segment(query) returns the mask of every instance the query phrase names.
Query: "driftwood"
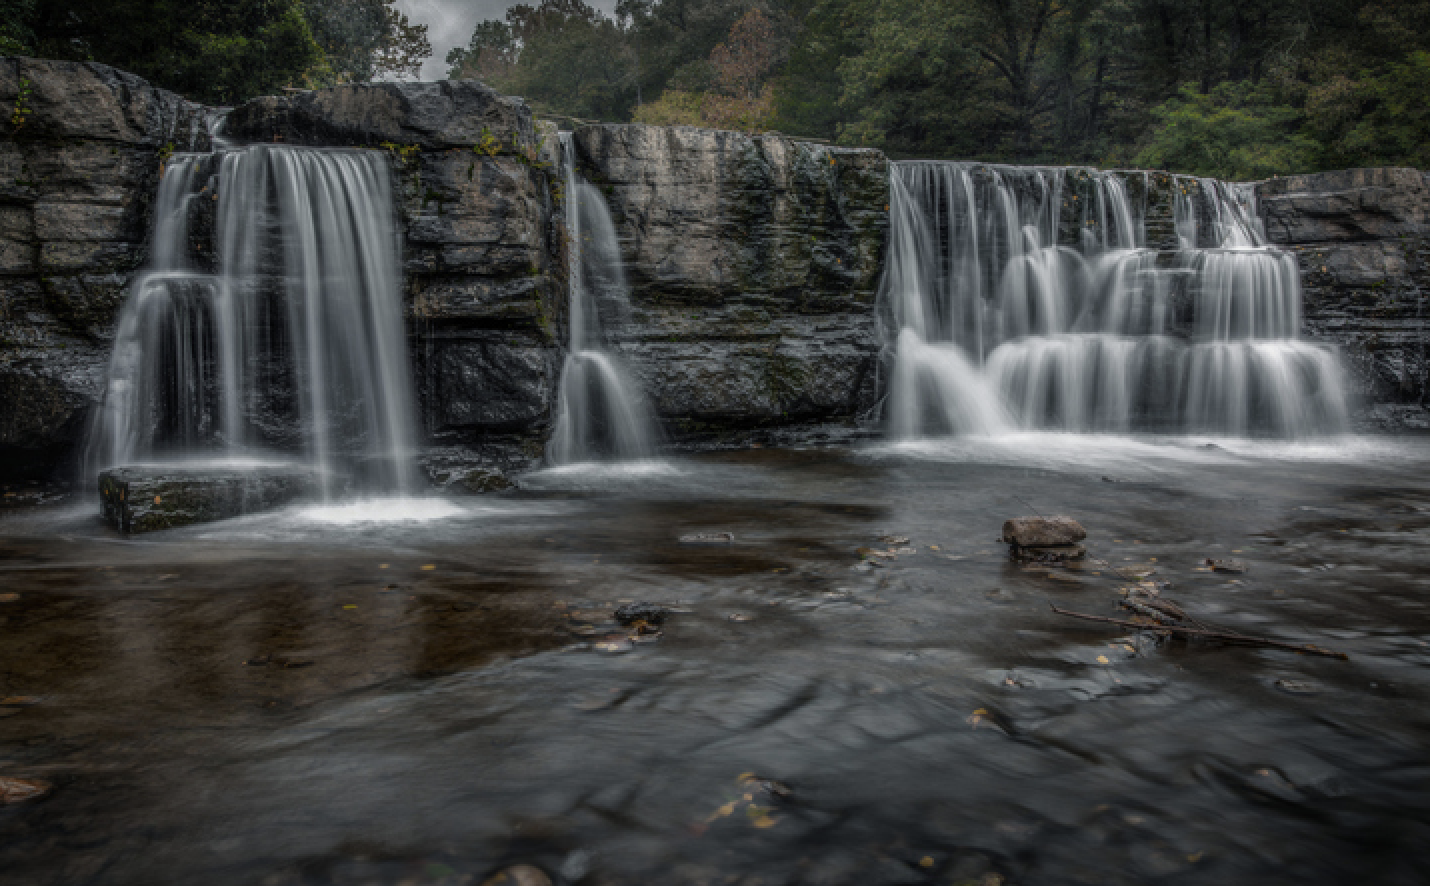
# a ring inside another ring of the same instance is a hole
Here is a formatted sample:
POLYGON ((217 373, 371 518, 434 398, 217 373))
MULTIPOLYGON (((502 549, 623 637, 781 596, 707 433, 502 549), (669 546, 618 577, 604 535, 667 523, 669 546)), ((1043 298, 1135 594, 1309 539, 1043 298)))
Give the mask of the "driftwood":
POLYGON ((1233 633, 1158 624, 1148 625, 1130 621, 1069 611, 1050 604, 1053 611, 1058 614, 1085 620, 1106 623, 1139 630, 1149 630, 1173 633, 1189 636, 1198 636, 1233 643, 1239 643, 1278 648, 1301 653, 1347 660, 1349 655, 1308 644, 1298 645, 1262 638, 1233 633))

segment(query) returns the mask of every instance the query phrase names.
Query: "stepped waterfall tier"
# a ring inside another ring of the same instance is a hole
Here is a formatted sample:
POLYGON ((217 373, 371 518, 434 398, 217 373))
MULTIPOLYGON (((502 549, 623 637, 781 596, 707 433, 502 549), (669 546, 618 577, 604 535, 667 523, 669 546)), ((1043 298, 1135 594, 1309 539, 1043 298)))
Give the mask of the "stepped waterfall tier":
POLYGON ((629 314, 629 294, 614 226, 599 191, 581 178, 575 167, 575 149, 569 132, 560 134, 565 176, 569 301, 569 339, 560 383, 557 419, 548 451, 551 462, 559 465, 604 458, 627 460, 646 458, 653 454, 653 434, 647 409, 618 358, 605 348, 601 305, 624 316, 629 314))
POLYGON ((1350 423, 1340 360, 1332 348, 1299 340, 1301 290, 1295 257, 1266 245, 1250 187, 1173 176, 1176 250, 1148 248, 1146 213, 1151 174, 916 161, 895 164, 892 183, 890 250, 880 298, 887 341, 896 351, 886 410, 890 429, 899 439, 942 434, 992 434, 1021 429, 1116 433, 1198 433, 1299 438, 1345 433, 1350 423))
POLYGON ((304 452, 328 497, 353 473, 363 489, 390 494, 413 491, 415 415, 401 310, 399 256, 388 160, 377 152, 256 146, 209 155, 187 154, 171 157, 159 190, 149 267, 134 283, 120 319, 101 411, 90 444, 90 461, 98 468, 189 458, 261 457, 268 452, 304 452), (217 267, 190 244, 191 218, 198 216, 196 201, 216 201, 217 267))

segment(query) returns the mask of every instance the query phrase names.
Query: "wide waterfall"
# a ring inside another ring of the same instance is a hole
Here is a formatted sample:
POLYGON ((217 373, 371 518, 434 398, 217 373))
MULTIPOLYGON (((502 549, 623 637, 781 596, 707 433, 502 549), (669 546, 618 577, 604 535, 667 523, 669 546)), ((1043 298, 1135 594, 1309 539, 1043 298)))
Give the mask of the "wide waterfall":
POLYGON ((159 188, 150 263, 134 283, 120 318, 102 409, 89 446, 92 468, 197 457, 260 457, 269 452, 304 452, 329 497, 352 475, 366 491, 403 494, 415 488, 413 395, 401 311, 399 250, 388 160, 377 152, 264 146, 206 154, 182 154, 171 157, 159 188), (191 221, 216 199, 217 268, 191 239, 191 221))
POLYGON ((1289 439, 1344 433, 1350 424, 1342 368, 1333 349, 1299 340, 1301 288, 1294 256, 1267 246, 1250 187, 1182 177, 1171 177, 1174 250, 1148 248, 1147 209, 1153 174, 918 161, 893 164, 890 252, 880 297, 888 344, 896 349, 887 409, 890 432, 899 439, 942 434, 991 434, 1024 429, 1118 433, 1137 432, 1263 435, 1289 439))
POLYGON ((629 294, 614 226, 601 194, 576 172, 574 145, 570 133, 562 132, 560 138, 565 174, 566 223, 569 291, 569 340, 560 383, 557 420, 548 450, 549 461, 558 465, 607 458, 630 461, 653 455, 653 427, 644 404, 617 357, 606 350, 600 311, 602 305, 622 314, 629 313, 629 294))

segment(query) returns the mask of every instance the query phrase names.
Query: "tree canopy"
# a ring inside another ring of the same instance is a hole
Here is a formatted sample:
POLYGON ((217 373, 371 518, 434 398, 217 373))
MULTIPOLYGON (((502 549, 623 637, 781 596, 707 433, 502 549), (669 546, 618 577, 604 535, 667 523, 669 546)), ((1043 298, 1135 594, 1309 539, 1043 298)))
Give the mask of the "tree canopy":
POLYGON ((43 0, 0 0, 0 51, 13 54, 103 62, 139 74, 155 84, 197 100, 219 104, 232 103, 287 87, 319 86, 346 81, 366 81, 385 74, 415 75, 423 59, 431 54, 424 26, 412 25, 390 0, 43 0))
POLYGON ((526 96, 545 112, 614 121, 676 122, 760 131, 770 129, 849 144, 881 147, 892 154, 996 161, 1144 165, 1243 179, 1353 165, 1430 163, 1430 0, 622 0, 609 17, 578 0, 544 0, 514 8, 504 20, 480 23, 469 46, 450 55, 451 77, 477 76, 502 90, 526 96))

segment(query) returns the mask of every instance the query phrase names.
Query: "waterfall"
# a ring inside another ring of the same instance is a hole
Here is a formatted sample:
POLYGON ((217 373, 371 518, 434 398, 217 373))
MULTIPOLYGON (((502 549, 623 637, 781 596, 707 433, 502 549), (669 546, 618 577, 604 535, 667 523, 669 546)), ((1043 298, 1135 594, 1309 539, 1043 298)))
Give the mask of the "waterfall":
POLYGON ((895 351, 887 413, 891 434, 904 438, 943 433, 993 433, 1013 429, 1122 433, 1139 432, 1258 434, 1289 438, 1344 433, 1350 425, 1343 373, 1334 349, 1299 340, 1301 291, 1295 257, 1267 246, 1252 187, 1176 176, 1172 200, 1177 251, 1148 249, 1146 227, 1151 174, 914 161, 893 164, 889 256, 881 293, 887 341, 895 351))
POLYGON ((213 311, 216 282, 211 275, 193 271, 188 253, 190 231, 189 216, 205 154, 174 154, 167 163, 156 199, 151 253, 147 265, 135 278, 118 320, 96 431, 90 438, 88 463, 98 469, 200 449, 217 432, 211 380, 215 369, 213 311))
POLYGON ((620 314, 629 314, 629 293, 614 226, 600 192, 581 178, 575 167, 574 143, 569 131, 559 134, 565 173, 565 217, 567 241, 569 299, 569 339, 560 382, 556 424, 548 450, 549 461, 558 465, 607 458, 630 460, 650 457, 654 451, 652 425, 647 410, 617 357, 606 351, 600 308, 603 303, 620 314))
POLYGON ((90 445, 93 468, 200 455, 225 458, 259 454, 268 449, 301 450, 319 474, 326 498, 333 495, 350 472, 370 491, 404 494, 415 488, 412 390, 401 308, 398 236, 388 160, 378 152, 280 147, 261 145, 206 155, 177 155, 170 160, 158 192, 150 264, 136 279, 121 313, 102 408, 90 445), (196 269, 191 251, 189 219, 199 198, 216 199, 217 274, 196 269))

